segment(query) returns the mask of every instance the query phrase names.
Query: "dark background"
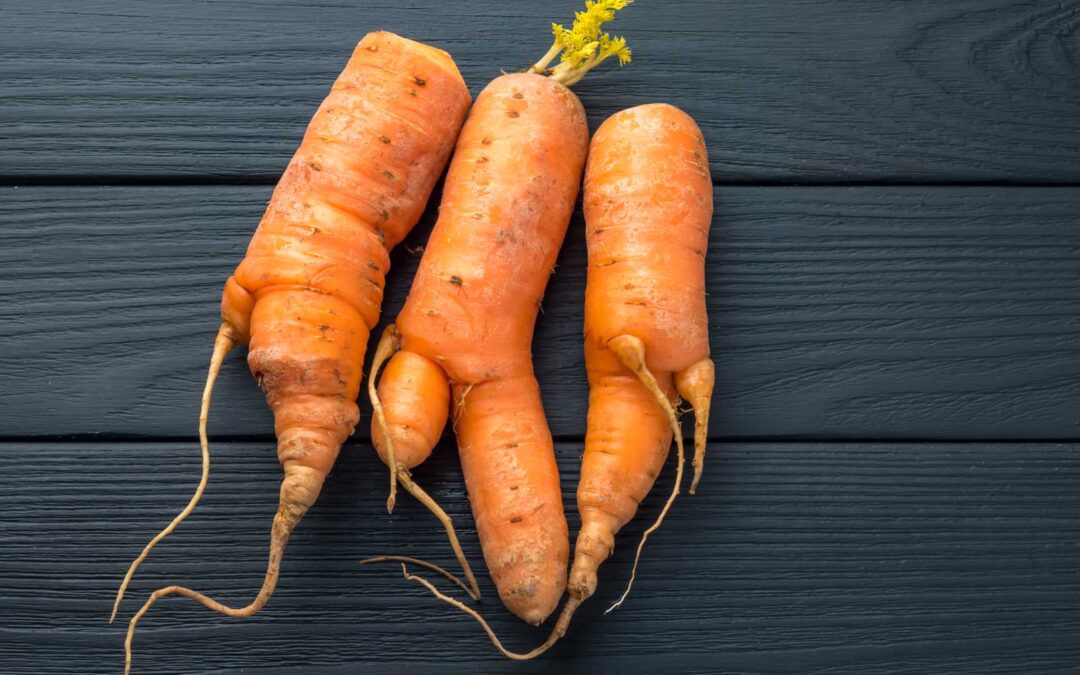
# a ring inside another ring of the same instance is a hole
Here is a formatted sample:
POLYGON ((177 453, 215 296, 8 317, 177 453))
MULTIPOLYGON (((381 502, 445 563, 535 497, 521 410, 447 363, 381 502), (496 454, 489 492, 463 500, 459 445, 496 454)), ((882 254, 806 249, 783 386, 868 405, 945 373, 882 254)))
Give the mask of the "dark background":
MULTIPOLYGON (((368 410, 317 504, 292 538, 274 600, 252 620, 228 620, 180 598, 160 602, 137 634, 135 673, 395 673, 964 673, 1075 672, 1080 658, 1080 2, 912 0, 639 0, 612 25, 635 50, 630 67, 604 66, 577 86, 593 127, 618 109, 652 101, 671 101, 698 119, 708 142, 717 203, 709 254, 709 305, 718 380, 706 473, 697 497, 683 496, 646 550, 635 591, 616 613, 601 615, 626 582, 634 543, 671 488, 670 464, 601 573, 600 589, 563 642, 536 663, 512 664, 499 658, 475 624, 402 580, 393 567, 360 568, 356 559, 388 551, 452 562, 441 529, 407 496, 386 516, 386 473, 368 444, 368 410)), ((550 20, 569 22, 578 1, 165 1, 0 1, 0 493, 0 673, 119 673, 124 625, 106 624, 113 593, 132 555, 184 505, 198 477, 196 414, 223 281, 237 261, 311 114, 364 32, 388 29, 450 50, 475 94, 502 69, 522 68, 548 48, 550 20)), ((238 353, 222 370, 210 423, 214 467, 203 505, 144 564, 121 611, 125 621, 149 591, 168 582, 190 584, 230 603, 247 603, 259 585, 279 478, 269 414, 238 353)), ((578 214, 546 298, 535 341, 536 362, 558 451, 571 526, 587 399, 580 339, 585 251, 578 214)), ((472 561, 483 568, 451 439, 415 475, 453 515, 472 561)), ((484 570, 482 611, 512 646, 525 649, 544 637, 503 610, 484 570)), ((384 316, 395 316, 419 258, 404 246, 395 251, 384 316)), ((422 245, 432 224, 437 196, 407 245, 422 245)))

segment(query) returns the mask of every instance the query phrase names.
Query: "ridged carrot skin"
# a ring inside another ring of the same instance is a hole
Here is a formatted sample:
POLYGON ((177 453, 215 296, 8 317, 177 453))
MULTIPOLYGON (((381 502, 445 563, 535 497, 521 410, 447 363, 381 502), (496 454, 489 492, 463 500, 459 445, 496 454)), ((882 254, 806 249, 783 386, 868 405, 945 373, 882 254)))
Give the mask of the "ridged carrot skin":
MULTIPOLYGON (((440 212, 406 303, 396 322, 402 350, 393 357, 378 387, 398 462, 411 467, 429 457, 446 416, 445 404, 433 394, 403 395, 403 390, 439 392, 452 388, 454 421, 464 473, 487 565, 505 605, 522 619, 537 625, 551 613, 565 588, 569 540, 553 446, 532 367, 531 344, 537 312, 574 207, 587 150, 588 134, 584 111, 577 97, 566 87, 537 74, 521 73, 497 77, 479 96, 462 131, 446 182, 440 212)), ((384 435, 376 423, 371 433, 381 457, 387 461, 384 435)))
POLYGON ((156 599, 175 592, 232 616, 248 616, 264 605, 273 591, 282 552, 292 529, 315 500, 344 440, 350 435, 360 416, 356 403, 368 334, 378 320, 391 248, 416 224, 451 152, 472 98, 452 58, 441 50, 383 31, 365 36, 312 119, 301 144, 279 182, 241 263, 226 283, 221 304, 222 325, 216 343, 200 421, 204 455, 203 482, 188 508, 145 551, 187 515, 201 494, 209 461, 205 443, 205 421, 212 383, 224 355, 234 344, 249 344, 248 363, 274 412, 279 460, 284 470, 278 511, 274 519, 267 574, 257 599, 242 609, 229 608, 191 590, 175 586, 158 590, 134 619, 131 627, 156 599))
POLYGON ((279 459, 288 472, 293 464, 326 474, 358 419, 357 397, 369 332, 378 321, 391 248, 416 224, 448 159, 472 98, 451 58, 443 51, 384 32, 366 35, 311 122, 303 141, 280 181, 246 255, 227 285, 222 304, 222 317, 243 339, 251 325, 248 363, 275 413, 279 459))
POLYGON ((704 265, 712 214, 712 188, 703 136, 694 121, 681 110, 666 104, 649 104, 625 110, 606 120, 592 138, 584 185, 588 267, 585 307, 585 350, 590 396, 585 447, 577 496, 581 522, 568 589, 571 596, 583 600, 595 592, 597 568, 612 552, 615 534, 635 515, 639 502, 648 494, 667 456, 672 438, 670 419, 636 373, 625 365, 625 351, 644 348, 644 364, 673 405, 677 391, 692 404, 696 415, 695 468, 700 473, 713 379, 713 364, 709 357, 704 265))

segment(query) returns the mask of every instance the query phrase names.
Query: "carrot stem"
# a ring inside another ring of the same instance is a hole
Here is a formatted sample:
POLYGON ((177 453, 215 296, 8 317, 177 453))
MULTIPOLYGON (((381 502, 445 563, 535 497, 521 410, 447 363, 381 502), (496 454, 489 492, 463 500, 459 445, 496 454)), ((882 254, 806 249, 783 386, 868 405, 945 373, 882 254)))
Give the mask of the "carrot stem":
POLYGON ((556 40, 551 47, 530 69, 534 73, 542 74, 547 70, 549 65, 563 50, 563 47, 556 40))
POLYGON ((617 56, 621 66, 631 61, 631 53, 624 38, 611 36, 601 30, 603 25, 614 18, 616 12, 631 4, 633 0, 586 0, 584 11, 576 12, 574 21, 569 29, 559 24, 551 24, 555 42, 549 49, 528 71, 541 74, 568 87, 580 81, 587 73, 609 57, 617 56), (561 62, 556 67, 549 68, 550 63, 561 54, 561 62))

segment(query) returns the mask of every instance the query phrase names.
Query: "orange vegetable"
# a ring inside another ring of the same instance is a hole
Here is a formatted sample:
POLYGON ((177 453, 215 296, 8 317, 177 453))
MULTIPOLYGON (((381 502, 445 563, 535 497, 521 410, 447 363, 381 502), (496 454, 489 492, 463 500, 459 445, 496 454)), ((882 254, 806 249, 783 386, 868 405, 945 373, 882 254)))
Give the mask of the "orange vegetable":
POLYGON ((572 214, 589 141, 584 111, 576 96, 563 85, 537 74, 521 73, 498 77, 479 95, 459 138, 444 189, 440 212, 403 311, 385 334, 370 375, 374 379, 383 360, 393 353, 374 394, 373 442, 382 459, 401 477, 429 456, 447 421, 449 391, 453 394, 453 412, 464 474, 486 562, 505 605, 528 623, 540 624, 556 606, 565 586, 569 542, 553 446, 532 367, 531 342, 537 311, 572 214))
MULTIPOLYGON (((454 422, 465 478, 485 559, 505 606, 534 626, 550 616, 565 589, 569 542, 552 442, 532 368, 530 347, 537 310, 572 213, 588 145, 588 134, 582 104, 568 88, 613 55, 623 65, 631 59, 625 40, 600 29, 632 0, 587 0, 570 29, 553 23, 553 45, 528 72, 497 77, 478 98, 463 129, 449 173, 439 217, 404 310, 382 336, 368 382, 374 411, 372 436, 379 454, 408 489, 409 469, 428 457, 446 421, 445 391, 452 390, 454 422), (381 365, 392 357, 378 388, 374 383, 381 365)), ((557 637, 527 655, 507 651, 478 612, 443 594, 423 578, 410 575, 403 563, 404 574, 479 621, 498 648, 510 658, 528 659, 546 649, 557 637)))
POLYGON ((619 112, 604 122, 592 139, 584 189, 584 202, 589 260, 585 310, 585 350, 591 401, 577 498, 581 521, 568 588, 571 603, 583 601, 595 592, 597 569, 613 550, 615 533, 632 518, 660 472, 674 434, 679 456, 675 488, 659 518, 642 539, 637 556, 649 533, 658 527, 680 488, 682 471, 682 439, 675 408, 679 394, 691 404, 695 413, 694 493, 703 465, 714 370, 709 351, 704 265, 712 214, 712 186, 703 136, 694 121, 681 110, 666 104, 648 104, 619 112))
POLYGON ((279 460, 284 470, 279 506, 272 525, 268 565, 263 585, 253 603, 235 610, 189 589, 173 585, 154 592, 131 621, 126 644, 128 669, 134 626, 156 600, 171 594, 184 595, 228 616, 250 616, 267 602, 276 584, 282 553, 292 530, 317 497, 342 444, 358 421, 357 397, 369 332, 378 320, 391 248, 418 222, 433 187, 444 168, 472 98, 451 57, 441 50, 382 31, 364 37, 311 121, 302 142, 278 184, 243 261, 226 283, 221 304, 222 323, 215 344, 200 416, 203 474, 195 496, 175 520, 152 540, 133 563, 116 597, 117 606, 135 569, 153 547, 191 512, 205 488, 209 466, 206 423, 212 386, 225 354, 236 344, 249 344, 248 363, 274 412, 279 460))

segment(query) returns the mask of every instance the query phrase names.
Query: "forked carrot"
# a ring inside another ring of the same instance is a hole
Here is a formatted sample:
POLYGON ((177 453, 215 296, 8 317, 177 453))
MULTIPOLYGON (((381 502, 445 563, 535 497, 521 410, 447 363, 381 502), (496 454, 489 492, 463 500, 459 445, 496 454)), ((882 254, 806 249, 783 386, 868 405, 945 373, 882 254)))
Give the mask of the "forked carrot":
POLYGON ((695 412, 694 494, 703 468, 714 368, 710 357, 704 266, 712 215, 712 188, 704 139, 695 122, 682 111, 668 104, 649 104, 618 112, 602 124, 592 140, 584 190, 584 205, 589 256, 585 314, 585 354, 590 386, 590 400, 585 447, 577 498, 581 522, 568 589, 571 601, 583 601, 595 592, 597 568, 613 550, 615 533, 632 518, 659 474, 674 435, 678 461, 674 489, 654 525, 646 530, 637 549, 631 579, 617 606, 630 590, 645 540, 659 527, 680 489, 683 463, 682 433, 677 419, 678 391, 695 412))
POLYGON ((131 664, 131 642, 137 622, 159 598, 174 594, 186 596, 230 617, 248 617, 265 605, 274 590, 285 545, 295 526, 315 501, 344 440, 350 435, 360 416, 356 403, 368 333, 378 321, 390 250, 416 224, 447 161, 472 98, 451 57, 444 51, 385 32, 366 35, 311 121, 302 142, 278 184, 244 259, 225 285, 221 307, 222 323, 215 342, 199 420, 203 472, 195 494, 184 510, 150 542, 132 564, 117 595, 113 615, 134 572, 156 543, 169 534, 195 507, 205 488, 210 467, 206 428, 211 392, 224 356, 236 345, 248 344, 248 364, 274 412, 279 460, 284 470, 278 509, 273 521, 266 575, 255 601, 239 609, 226 606, 198 592, 174 585, 155 591, 131 620, 125 644, 127 673, 131 664))

